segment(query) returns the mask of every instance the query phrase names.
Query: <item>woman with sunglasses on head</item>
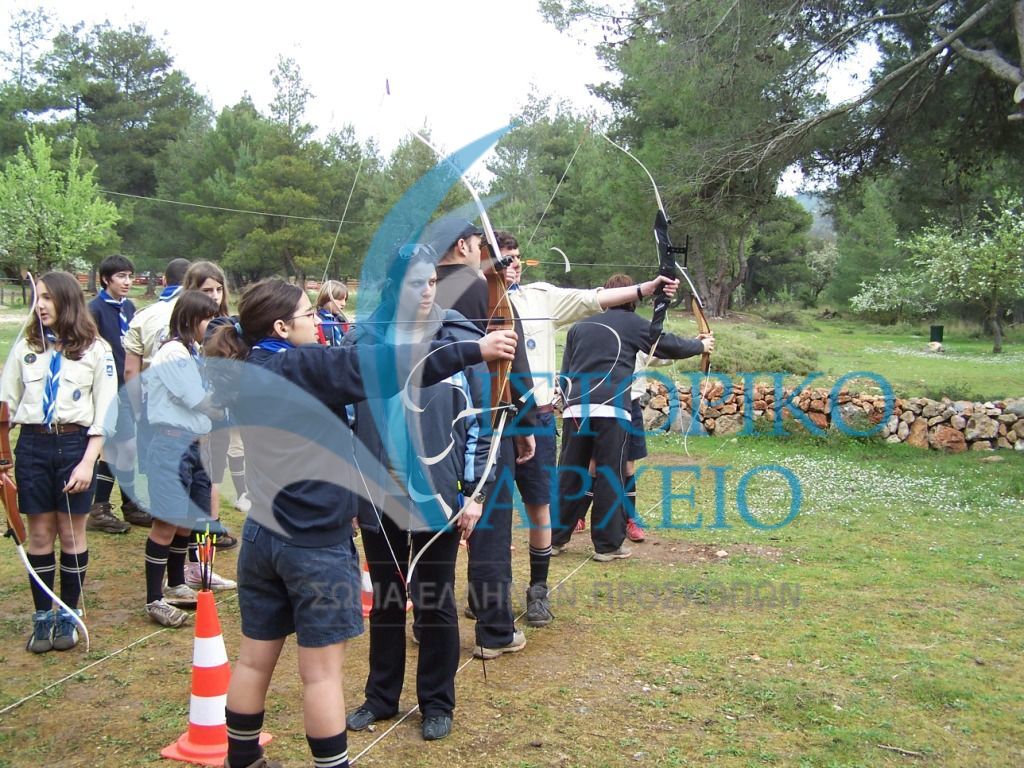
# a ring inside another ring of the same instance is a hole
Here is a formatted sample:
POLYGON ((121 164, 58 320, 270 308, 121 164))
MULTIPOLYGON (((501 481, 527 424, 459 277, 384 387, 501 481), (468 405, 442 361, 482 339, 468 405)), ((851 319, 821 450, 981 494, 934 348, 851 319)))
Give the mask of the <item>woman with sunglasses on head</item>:
MULTIPOLYGON (((481 362, 435 385, 409 389, 404 395, 361 402, 356 409, 356 434, 376 460, 363 470, 375 484, 385 486, 386 474, 397 481, 398 502, 407 509, 408 524, 382 512, 372 497, 359 498, 359 524, 374 593, 370 619, 369 672, 365 687, 366 700, 346 718, 349 729, 360 730, 398 713, 406 663, 406 603, 412 597, 419 643, 416 690, 425 741, 445 738, 450 733, 455 702, 455 677, 459 660, 459 630, 454 588, 458 542, 471 534, 482 513, 482 501, 473 494, 485 472, 487 476, 481 490, 485 494, 496 476, 488 461, 491 445, 490 417, 484 402, 488 385, 488 368, 481 362), (425 551, 414 570, 415 578, 408 584, 410 559, 425 551), (464 507, 454 524, 449 521, 464 507)), ((345 336, 345 344, 378 344, 385 341, 415 343, 431 340, 470 341, 483 336, 478 327, 454 310, 442 310, 434 302, 437 287, 436 256, 431 248, 419 246, 393 260, 379 307, 367 322, 345 336)))
MULTIPOLYGON (((52 591, 57 569, 54 539, 60 539, 60 600, 77 612, 89 558, 86 535, 86 523, 95 488, 95 468, 105 436, 112 432, 116 408, 117 382, 114 359, 109 345, 101 338, 87 308, 81 287, 75 277, 65 272, 49 272, 37 281, 35 315, 29 322, 25 336, 16 343, 2 371, 0 397, 8 405, 12 423, 22 425, 14 456, 19 509, 28 519, 27 557, 31 566, 52 591)), ((50 596, 30 579, 35 611, 27 650, 36 653, 73 648, 79 640, 75 620, 65 609, 55 610, 50 596)))
POLYGON ((252 509, 244 525, 238 564, 239 598, 243 638, 227 697, 228 768, 260 768, 277 765, 264 759, 259 742, 268 687, 286 638, 295 633, 303 688, 306 739, 317 765, 348 766, 342 674, 346 642, 362 632, 359 564, 352 537, 356 494, 363 492, 347 469, 354 464, 357 447, 345 425, 344 407, 368 397, 362 361, 366 352, 379 362, 375 383, 386 397, 398 392, 409 375, 410 361, 420 363, 426 383, 434 383, 485 359, 511 359, 516 336, 500 331, 469 344, 421 344, 410 350, 328 347, 317 344, 318 317, 303 289, 280 280, 264 280, 247 288, 239 304, 239 323, 219 330, 206 346, 207 355, 245 363, 244 371, 226 372, 218 380, 233 381, 233 392, 223 394, 246 440, 252 509))

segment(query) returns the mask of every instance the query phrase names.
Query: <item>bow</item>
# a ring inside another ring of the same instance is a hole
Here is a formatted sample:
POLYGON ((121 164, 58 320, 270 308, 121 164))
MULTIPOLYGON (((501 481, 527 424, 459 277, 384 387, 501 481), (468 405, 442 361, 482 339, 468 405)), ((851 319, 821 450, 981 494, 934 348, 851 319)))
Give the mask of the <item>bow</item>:
POLYGON ((60 599, 44 582, 29 562, 24 546, 27 536, 20 514, 15 483, 9 476, 13 468, 13 462, 9 436, 11 424, 8 404, 0 401, 0 497, 6 512, 8 527, 6 535, 12 538, 24 567, 34 582, 57 604, 69 614, 81 632, 86 644, 86 651, 90 649, 90 638, 86 625, 78 613, 60 599))
MULTIPOLYGON (((682 275, 691 290, 691 306, 700 334, 711 334, 712 332, 703 310, 703 303, 685 267, 679 265, 675 258, 676 254, 684 254, 684 262, 688 257, 689 237, 683 247, 674 246, 671 242, 668 230, 671 221, 666 211, 658 188, 653 176, 647 168, 637 157, 603 133, 600 135, 614 147, 624 153, 641 167, 651 182, 658 208, 655 217, 654 232, 659 258, 659 274, 675 279, 682 275)), ((651 347, 648 357, 653 357, 663 331, 664 320, 671 302, 660 287, 655 295, 651 329, 651 347)), ((701 407, 708 380, 710 376, 710 353, 702 351, 700 366, 701 370, 706 376, 698 397, 698 402, 694 415, 699 419, 701 415, 701 407)))

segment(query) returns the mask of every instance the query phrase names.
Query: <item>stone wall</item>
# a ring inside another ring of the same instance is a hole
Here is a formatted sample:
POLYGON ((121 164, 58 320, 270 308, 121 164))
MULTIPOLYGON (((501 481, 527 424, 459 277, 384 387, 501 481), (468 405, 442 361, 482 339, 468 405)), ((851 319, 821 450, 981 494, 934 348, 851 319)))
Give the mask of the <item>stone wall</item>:
MULTIPOLYGON (((947 398, 938 401, 925 398, 895 398, 891 414, 886 421, 886 398, 881 395, 851 393, 844 389, 839 391, 835 407, 840 423, 833 424, 833 405, 829 388, 809 388, 798 393, 791 402, 818 429, 846 428, 860 432, 878 428, 877 435, 888 442, 949 451, 1012 449, 1024 452, 1024 398, 987 402, 954 401, 947 398)), ((711 381, 701 403, 702 427, 711 436, 741 433, 745 425, 744 402, 746 394, 744 381, 735 381, 729 394, 721 403, 724 387, 720 382, 711 381)), ((663 428, 670 415, 670 395, 665 383, 652 379, 640 401, 643 408, 645 429, 663 428)), ((752 396, 752 413, 757 433, 770 433, 776 409, 775 391, 771 385, 756 384, 752 396)), ((696 433, 691 427, 692 392, 688 384, 676 383, 676 392, 680 405, 673 417, 672 431, 696 433)), ((794 415, 780 402, 784 427, 788 432, 802 427, 794 415)), ((793 389, 783 391, 783 398, 790 398, 793 389)))

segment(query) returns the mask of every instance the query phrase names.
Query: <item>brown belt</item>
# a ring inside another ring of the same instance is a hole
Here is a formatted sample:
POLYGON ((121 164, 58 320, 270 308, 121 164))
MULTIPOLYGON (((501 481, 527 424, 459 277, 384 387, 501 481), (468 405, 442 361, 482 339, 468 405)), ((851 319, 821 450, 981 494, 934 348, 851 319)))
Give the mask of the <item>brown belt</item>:
POLYGON ((71 423, 67 424, 54 424, 50 425, 42 424, 25 424, 21 425, 21 429, 32 433, 57 435, 87 432, 88 427, 78 424, 71 423))

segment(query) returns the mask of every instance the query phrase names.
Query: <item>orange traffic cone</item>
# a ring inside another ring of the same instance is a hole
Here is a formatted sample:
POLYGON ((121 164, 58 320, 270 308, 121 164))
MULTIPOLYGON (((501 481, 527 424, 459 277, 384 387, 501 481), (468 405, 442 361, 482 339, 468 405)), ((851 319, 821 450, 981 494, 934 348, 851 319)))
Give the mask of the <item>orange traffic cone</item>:
MULTIPOLYGON (((207 766, 223 766, 227 753, 227 733, 225 721, 225 707, 230 676, 230 668, 212 591, 198 591, 193 658, 193 666, 188 731, 160 752, 163 757, 207 766)), ((271 741, 271 734, 260 733, 260 745, 271 741)))
MULTIPOLYGON (((362 562, 361 587, 361 595, 362 615, 364 619, 369 618, 373 605, 374 598, 372 582, 368 566, 368 562, 364 559, 362 562)), ((412 601, 407 599, 406 606, 406 612, 411 611, 413 607, 412 601)))
POLYGON ((373 604, 373 589, 367 561, 364 559, 362 563, 361 586, 361 594, 362 614, 363 618, 369 618, 373 604))

